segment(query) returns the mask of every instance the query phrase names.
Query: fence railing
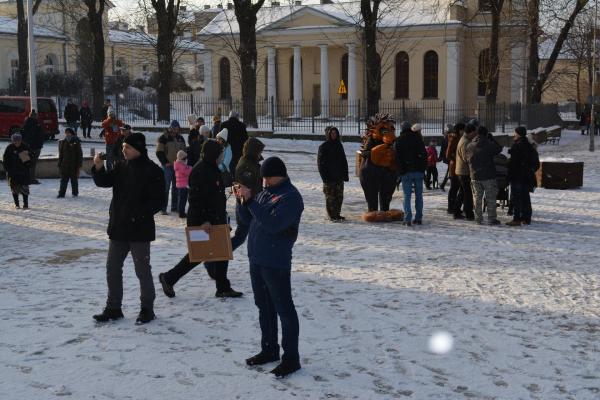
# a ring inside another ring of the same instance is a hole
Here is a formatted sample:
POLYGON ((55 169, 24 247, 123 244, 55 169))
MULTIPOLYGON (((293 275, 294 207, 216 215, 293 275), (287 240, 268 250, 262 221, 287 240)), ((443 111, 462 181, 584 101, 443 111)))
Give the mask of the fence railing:
MULTIPOLYGON (((404 121, 421 124, 424 134, 441 134, 447 125, 476 118, 494 132, 511 132, 516 126, 524 125, 530 128, 553 125, 562 123, 561 117, 576 118, 580 107, 574 103, 564 104, 542 104, 526 105, 518 103, 499 103, 491 105, 484 103, 462 104, 452 104, 441 101, 427 101, 413 102, 401 100, 379 101, 379 112, 391 114, 397 122, 404 121)), ((345 135, 359 135, 366 129, 367 109, 365 101, 331 100, 327 102, 318 99, 298 101, 292 100, 258 99, 255 103, 257 129, 277 133, 322 134, 327 126, 334 125, 345 135)), ((213 116, 220 116, 221 120, 226 119, 231 110, 237 111, 244 120, 242 99, 212 99, 193 94, 173 93, 170 98, 170 119, 179 120, 182 125, 187 125, 189 115, 205 117, 207 124, 211 124, 213 116)), ((158 121, 156 95, 137 92, 128 92, 123 94, 105 96, 110 100, 117 117, 130 124, 138 126, 167 126, 169 121, 158 121)), ((67 97, 55 97, 61 118, 67 97)), ((79 106, 85 98, 72 98, 79 106)))

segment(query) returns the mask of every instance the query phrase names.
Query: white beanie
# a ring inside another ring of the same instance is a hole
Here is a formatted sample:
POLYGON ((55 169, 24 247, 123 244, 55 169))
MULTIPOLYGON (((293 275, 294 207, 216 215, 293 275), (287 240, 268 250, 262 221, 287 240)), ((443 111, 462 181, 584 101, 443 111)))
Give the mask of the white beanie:
POLYGON ((181 161, 186 159, 187 157, 187 153, 185 151, 181 150, 179 150, 176 156, 178 158, 176 159, 181 161))
POLYGON ((226 143, 228 139, 228 132, 227 128, 223 128, 217 135, 216 137, 219 138, 223 139, 226 143))
POLYGON ((199 133, 206 138, 207 138, 210 136, 210 132, 211 132, 209 127, 205 125, 202 125, 200 128, 199 133))
POLYGON ((411 129, 413 132, 417 132, 421 131, 421 125, 417 123, 415 124, 411 127, 411 129))

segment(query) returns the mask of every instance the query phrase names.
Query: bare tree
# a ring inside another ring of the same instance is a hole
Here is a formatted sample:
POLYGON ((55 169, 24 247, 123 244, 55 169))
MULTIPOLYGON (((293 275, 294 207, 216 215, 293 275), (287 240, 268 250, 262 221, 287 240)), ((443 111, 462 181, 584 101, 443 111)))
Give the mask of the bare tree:
MULTIPOLYGON (((171 80, 174 70, 174 55, 178 34, 177 27, 181 4, 181 0, 150 0, 152 6, 154 10, 158 31, 156 41, 156 50, 159 81, 157 92, 157 108, 158 120, 166 121, 170 120, 170 104, 171 80)), ((142 0, 140 4, 146 10, 146 0, 142 0)))
POLYGON ((562 24, 557 34, 553 49, 548 59, 541 69, 538 52, 538 48, 540 33, 540 17, 541 7, 540 0, 528 0, 529 3, 527 8, 528 18, 531 27, 529 37, 529 63, 527 80, 528 84, 527 91, 527 98, 529 103, 540 103, 545 86, 552 72, 562 48, 577 17, 586 6, 590 0, 567 0, 563 2, 555 2, 548 8, 549 14, 544 18, 562 24), (571 7, 573 7, 566 19, 564 18, 565 12, 571 7))
POLYGON ((582 81, 582 75, 587 71, 587 83, 588 93, 592 94, 593 68, 592 48, 593 44, 593 16, 589 13, 581 13, 577 19, 564 45, 565 49, 564 53, 571 57, 575 64, 576 68, 577 102, 583 103, 587 100, 583 98, 581 91, 582 81))
MULTIPOLYGON (((15 86, 16 93, 21 94, 26 92, 29 72, 28 53, 28 23, 25 11, 24 0, 16 0, 17 12, 17 35, 18 57, 18 68, 15 86)), ((32 9, 32 15, 35 15, 39 7, 42 0, 35 0, 32 9)))
POLYGON ((241 81, 243 105, 243 111, 244 121, 248 126, 257 127, 256 108, 256 80, 257 58, 256 33, 257 14, 263 5, 265 0, 258 0, 253 5, 251 0, 234 0, 234 10, 239 28, 239 48, 237 52, 239 57, 241 72, 241 81))
POLYGON ((377 24, 381 0, 361 0, 361 13, 363 21, 366 65, 366 74, 367 80, 366 84, 367 104, 367 115, 373 115, 379 111, 379 102, 381 91, 381 60, 377 53, 377 24))
POLYGON ((87 8, 87 18, 92 41, 91 62, 91 71, 92 105, 93 114, 97 116, 102 115, 102 109, 104 94, 104 78, 105 56, 105 47, 103 23, 103 17, 107 0, 83 0, 84 3, 87 8))

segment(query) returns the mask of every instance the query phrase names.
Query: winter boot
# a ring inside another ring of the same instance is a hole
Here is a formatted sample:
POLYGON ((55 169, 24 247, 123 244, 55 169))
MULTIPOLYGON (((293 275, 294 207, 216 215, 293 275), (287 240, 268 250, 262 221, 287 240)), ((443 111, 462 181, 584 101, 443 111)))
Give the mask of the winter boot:
POLYGON ((221 298, 238 298, 243 296, 243 292, 238 292, 230 288, 229 290, 222 291, 218 290, 215 295, 216 297, 221 298))
POLYGON ((273 362, 280 360, 279 352, 274 353, 270 353, 263 351, 245 360, 247 365, 251 366, 260 365, 273 362))
POLYGON ((160 273, 159 276, 159 281, 161 284, 163 291, 167 297, 171 298, 175 297, 175 292, 172 285, 167 282, 166 278, 164 273, 160 273))
POLYGON ((105 308, 103 312, 100 314, 94 315, 93 318, 98 322, 107 322, 110 320, 116 320, 124 318, 124 316, 120 308, 118 309, 113 309, 105 308))
POLYGON ((142 307, 140 311, 136 320, 136 325, 146 324, 155 319, 155 315, 152 309, 142 307))
POLYGON ((19 197, 18 194, 13 194, 14 204, 15 204, 15 208, 19 209, 20 207, 19 197))
POLYGON ((27 209, 29 208, 28 205, 28 195, 23 195, 23 209, 27 209))
POLYGON ((275 375, 276 378, 283 378, 290 374, 295 372, 302 368, 299 361, 291 361, 283 360, 277 367, 270 372, 275 375))

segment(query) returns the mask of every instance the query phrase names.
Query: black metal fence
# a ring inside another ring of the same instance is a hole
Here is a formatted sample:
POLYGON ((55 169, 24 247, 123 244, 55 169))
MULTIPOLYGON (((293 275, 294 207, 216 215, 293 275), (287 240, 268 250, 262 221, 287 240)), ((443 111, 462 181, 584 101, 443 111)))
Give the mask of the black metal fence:
MULTIPOLYGON (((400 100, 379 102, 379 111, 392 115, 398 122, 407 121, 421 124, 425 134, 441 134, 447 125, 476 118, 494 132, 511 132, 516 126, 523 125, 532 128, 561 124, 565 118, 576 119, 579 107, 574 102, 565 105, 553 104, 542 104, 526 105, 518 103, 500 103, 489 105, 485 103, 463 104, 450 104, 443 101, 428 101, 412 102, 400 100)), ((255 101, 257 129, 276 133, 322 134, 326 126, 335 125, 343 135, 360 135, 366 128, 367 113, 365 101, 333 100, 325 103, 317 99, 305 101, 263 99, 255 101)), ((237 111, 244 120, 242 99, 212 99, 193 94, 173 93, 171 97, 171 119, 179 120, 183 125, 187 125, 188 117, 202 115, 210 125, 213 116, 218 115, 224 120, 231 110, 237 111)), ((107 96, 110 100, 117 117, 130 124, 141 127, 166 126, 168 121, 158 121, 156 95, 143 92, 129 91, 123 94, 107 96)), ((67 101, 67 97, 54 97, 61 117, 67 101)), ((79 106, 85 98, 74 98, 79 106)))

